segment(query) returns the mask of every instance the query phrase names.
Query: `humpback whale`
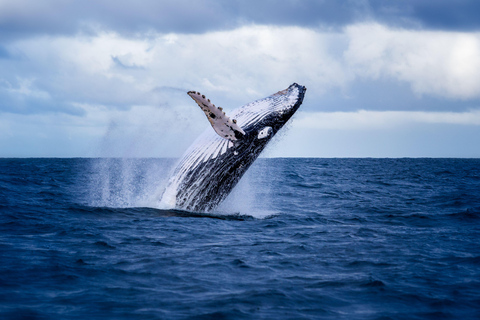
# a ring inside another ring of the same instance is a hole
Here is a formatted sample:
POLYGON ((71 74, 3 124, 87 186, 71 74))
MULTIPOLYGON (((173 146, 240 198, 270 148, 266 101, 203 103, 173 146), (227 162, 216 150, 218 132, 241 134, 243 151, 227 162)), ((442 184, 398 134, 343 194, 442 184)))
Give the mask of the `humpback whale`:
POLYGON ((187 93, 200 107, 207 117, 212 127, 201 134, 180 159, 165 189, 161 199, 162 205, 179 209, 198 212, 205 212, 212 211, 220 202, 224 200, 250 166, 254 162, 271 139, 293 115, 302 103, 306 90, 304 86, 294 83, 287 88, 263 99, 257 100, 232 111, 229 118, 221 107, 216 107, 212 102, 199 92, 191 91, 187 93))

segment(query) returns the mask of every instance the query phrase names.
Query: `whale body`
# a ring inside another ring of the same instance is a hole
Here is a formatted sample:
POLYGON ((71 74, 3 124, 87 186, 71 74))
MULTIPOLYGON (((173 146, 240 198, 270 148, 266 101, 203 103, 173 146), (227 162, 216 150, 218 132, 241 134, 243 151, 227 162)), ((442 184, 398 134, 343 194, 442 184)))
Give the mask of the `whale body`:
POLYGON ((263 99, 257 100, 234 110, 228 117, 222 109, 214 105, 203 95, 194 91, 187 92, 197 103, 204 112, 212 127, 201 134, 180 159, 168 183, 161 200, 162 205, 179 209, 198 212, 208 212, 216 208, 229 194, 250 166, 257 158, 268 143, 300 107, 306 91, 305 87, 294 83, 287 88, 263 99))

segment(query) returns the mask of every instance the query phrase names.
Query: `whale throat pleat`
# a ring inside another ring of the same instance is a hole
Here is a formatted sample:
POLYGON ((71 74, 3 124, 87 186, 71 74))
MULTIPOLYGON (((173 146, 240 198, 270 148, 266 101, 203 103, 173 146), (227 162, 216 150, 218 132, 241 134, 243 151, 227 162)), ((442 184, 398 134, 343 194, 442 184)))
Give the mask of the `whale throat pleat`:
POLYGON ((222 108, 216 106, 208 99, 203 95, 198 92, 193 91, 189 91, 188 94, 200 107, 207 117, 212 127, 219 136, 223 138, 231 141, 235 141, 243 138, 245 134, 244 130, 237 124, 235 119, 231 119, 224 113, 222 108))

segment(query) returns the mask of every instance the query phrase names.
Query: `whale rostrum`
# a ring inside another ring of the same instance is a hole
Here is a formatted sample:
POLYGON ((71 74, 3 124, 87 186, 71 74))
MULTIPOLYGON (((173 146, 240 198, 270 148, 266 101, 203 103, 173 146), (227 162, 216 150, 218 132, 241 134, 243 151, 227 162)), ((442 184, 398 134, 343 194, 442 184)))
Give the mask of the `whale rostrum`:
POLYGON ((214 130, 208 128, 201 134, 180 159, 169 180, 161 199, 161 206, 199 212, 206 212, 214 210, 229 194, 250 166, 258 157, 268 143, 293 115, 302 103, 306 91, 305 87, 294 83, 287 88, 265 98, 254 101, 230 112, 231 119, 224 113, 222 108, 217 107, 203 95, 194 91, 187 92, 202 109, 214 130))
POLYGON ((223 138, 233 141, 243 138, 245 132, 237 125, 237 121, 235 119, 231 120, 225 113, 221 107, 216 107, 210 100, 205 98, 205 95, 202 95, 198 92, 193 91, 189 91, 188 94, 200 107, 204 112, 213 128, 218 135, 223 138))

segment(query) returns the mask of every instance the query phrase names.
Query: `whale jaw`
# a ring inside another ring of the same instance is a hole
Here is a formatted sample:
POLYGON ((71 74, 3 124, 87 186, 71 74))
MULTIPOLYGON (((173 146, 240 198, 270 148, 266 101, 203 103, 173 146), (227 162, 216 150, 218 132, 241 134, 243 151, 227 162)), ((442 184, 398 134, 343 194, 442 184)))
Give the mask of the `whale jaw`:
MULTIPOLYGON (((285 89, 265 98, 250 103, 231 112, 232 118, 236 119, 236 124, 243 132, 242 136, 229 139, 218 134, 214 124, 210 121, 214 130, 210 127, 201 135, 197 139, 185 153, 179 161, 162 196, 161 205, 190 211, 205 212, 214 210, 220 202, 224 200, 250 166, 258 157, 268 143, 298 109, 303 101, 306 88, 295 83, 285 89)), ((189 92, 190 96, 200 97, 210 103, 205 97, 194 92, 189 92)), ((205 103, 208 112, 215 111, 212 107, 205 103)), ((198 101, 194 99, 208 117, 210 117, 198 101)), ((218 127, 223 127, 222 123, 218 127)))

